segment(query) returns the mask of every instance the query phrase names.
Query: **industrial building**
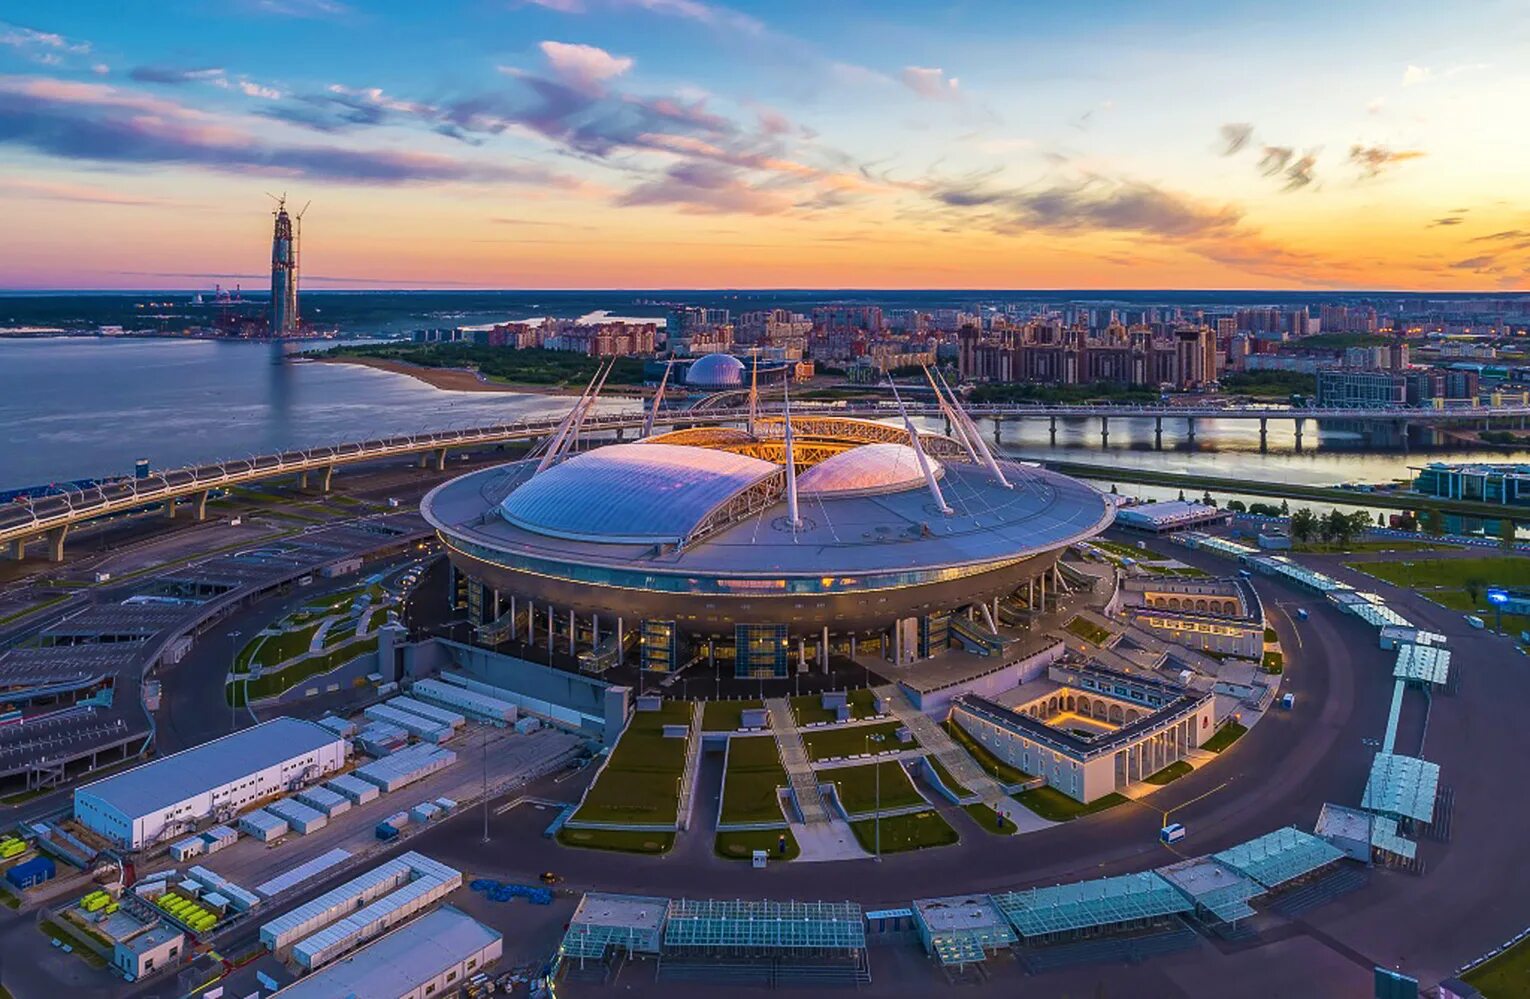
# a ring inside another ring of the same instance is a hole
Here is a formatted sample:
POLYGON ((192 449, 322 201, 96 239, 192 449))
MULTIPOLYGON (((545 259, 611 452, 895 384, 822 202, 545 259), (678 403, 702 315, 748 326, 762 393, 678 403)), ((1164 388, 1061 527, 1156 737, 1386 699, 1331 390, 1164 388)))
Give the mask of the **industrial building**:
POLYGON ((276 992, 271 999, 336 999, 419 999, 446 994, 501 957, 503 936, 452 906, 443 906, 395 930, 351 955, 276 992))
POLYGON ((470 473, 436 488, 422 502, 422 511, 449 552, 458 596, 483 645, 524 644, 574 657, 585 671, 602 672, 635 657, 649 671, 672 671, 700 652, 739 678, 781 679, 812 666, 827 670, 832 655, 873 654, 901 665, 932 657, 953 646, 990 657, 1003 652, 998 623, 1005 605, 1034 606, 1058 590, 1057 557, 1069 545, 1105 530, 1115 510, 1097 490, 1068 476, 995 458, 969 417, 941 395, 948 435, 920 431, 906 417, 899 425, 824 415, 761 416, 744 426, 699 426, 564 455, 558 442, 579 434, 579 404, 545 456, 470 473))
POLYGON ((205 820, 231 821, 241 808, 252 802, 306 786, 345 766, 347 742, 328 729, 308 721, 280 717, 86 785, 73 792, 74 815, 84 826, 121 847, 135 851, 186 833, 205 820))
POLYGON ((1265 621, 1261 603, 1252 585, 1239 577, 1221 579, 1154 576, 1124 579, 1120 587, 1122 611, 1138 626, 1164 640, 1201 651, 1258 660, 1263 652, 1265 621))
POLYGON ((969 693, 954 699, 950 719, 1002 761, 1022 771, 1043 778, 1048 785, 1084 803, 1121 790, 1182 759, 1213 734, 1215 695, 1148 676, 1126 674, 1096 665, 1081 667, 1053 665, 1046 676, 1022 685, 1003 697, 1003 703, 969 693))
POLYGON ((1207 504, 1181 500, 1146 503, 1119 507, 1116 513, 1116 525, 1123 527, 1158 534, 1225 523, 1231 520, 1232 512, 1207 504))

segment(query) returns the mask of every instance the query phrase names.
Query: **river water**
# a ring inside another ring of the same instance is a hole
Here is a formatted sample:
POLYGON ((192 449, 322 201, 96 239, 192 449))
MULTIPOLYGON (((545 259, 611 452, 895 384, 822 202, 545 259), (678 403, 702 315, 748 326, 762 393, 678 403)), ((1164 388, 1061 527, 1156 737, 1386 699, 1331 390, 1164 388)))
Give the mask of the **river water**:
MULTIPOLYGON (((162 468, 302 446, 562 413, 570 399, 530 394, 442 391, 410 377, 353 365, 293 361, 279 345, 243 342, 149 339, 48 338, 0 340, 0 490, 95 476, 131 473, 136 458, 162 468)), ((1004 423, 1002 448, 1013 456, 1320 485, 1381 482, 1409 476, 1408 466, 1430 461, 1530 461, 1530 454, 1450 448, 1372 448, 1358 432, 1308 425, 1300 452, 1287 422, 1271 421, 1268 452, 1260 450, 1256 423, 1200 420, 1194 443, 1184 439, 1182 421, 1166 420, 1162 450, 1154 447, 1153 420, 1111 420, 1109 444, 1101 445, 1098 420, 1061 421, 1054 445, 1045 419, 1004 423)), ((1178 491, 1122 484, 1121 492, 1166 499, 1178 491)))

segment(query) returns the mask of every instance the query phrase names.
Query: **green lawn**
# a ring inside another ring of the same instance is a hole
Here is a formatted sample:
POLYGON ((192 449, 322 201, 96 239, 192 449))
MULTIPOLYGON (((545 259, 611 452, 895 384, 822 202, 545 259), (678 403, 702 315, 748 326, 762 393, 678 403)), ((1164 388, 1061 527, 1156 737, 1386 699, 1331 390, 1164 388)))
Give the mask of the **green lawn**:
POLYGON ((942 724, 956 743, 962 746, 989 775, 1004 784, 1015 784, 1030 780, 1032 776, 1000 760, 952 720, 948 719, 942 724))
POLYGON ((576 820, 598 822, 626 822, 648 824, 666 824, 676 821, 679 798, 679 782, 686 759, 686 739, 667 739, 662 734, 664 724, 689 724, 691 703, 681 701, 665 701, 658 712, 636 712, 612 752, 612 758, 586 796, 583 805, 572 817, 576 820))
POLYGON ((963 785, 954 778, 946 768, 932 753, 925 758, 938 775, 946 788, 959 797, 963 797, 971 793, 971 790, 963 785))
POLYGON ((935 811, 928 810, 910 814, 882 818, 879 823, 874 819, 864 819, 850 824, 860 846, 869 853, 875 852, 879 844, 881 854, 887 854, 952 845, 960 841, 957 832, 935 811))
POLYGON ((984 831, 994 835, 1008 836, 1017 833, 1017 827, 1013 822, 1006 820, 1002 829, 998 828, 998 813, 984 802, 961 806, 967 813, 984 831))
POLYGON ((293 630, 274 635, 258 636, 251 644, 259 644, 244 661, 248 664, 257 664, 263 667, 272 667, 304 653, 308 651, 319 624, 315 622, 293 630))
POLYGON ((1216 753, 1220 753, 1237 741, 1248 729, 1240 723, 1232 720, 1218 730, 1211 738, 1201 745, 1202 749, 1216 753))
POLYGON ((1496 957, 1462 976, 1463 980, 1479 990, 1488 999, 1520 999, 1530 995, 1530 938, 1526 938, 1496 957))
POLYGON ((673 847, 675 836, 674 832, 665 832, 589 829, 573 829, 564 827, 557 834, 558 842, 566 846, 644 854, 664 854, 673 847))
POLYGON ((1262 656, 1261 666, 1267 673, 1276 674, 1282 674, 1284 666, 1283 653, 1275 651, 1265 651, 1262 656))
POLYGON ((832 783, 836 785, 841 803, 849 814, 872 813, 877 806, 877 771, 880 770, 880 805, 883 810, 925 803, 925 799, 920 795, 899 763, 894 761, 860 766, 837 768, 819 772, 820 783, 832 783))
MULTIPOLYGON (((834 712, 821 707, 821 695, 802 695, 791 699, 790 703, 798 725, 803 726, 813 723, 835 721, 836 717, 834 712)), ((860 689, 848 692, 847 698, 850 708, 850 717, 856 719, 866 718, 874 716, 873 695, 869 689, 860 689)))
POLYGON ((915 742, 899 743, 895 733, 902 727, 902 723, 894 721, 885 723, 804 731, 802 737, 810 758, 816 761, 899 748, 912 748, 915 742))
POLYGON ((717 855, 726 859, 751 860, 755 849, 767 850, 771 862, 790 861, 800 855, 800 850, 790 829, 776 830, 725 831, 717 833, 714 848, 717 855), (786 849, 784 854, 780 852, 780 838, 785 837, 786 849))
POLYGON ((1425 559, 1402 561, 1346 563, 1349 567, 1404 587, 1425 591, 1433 589, 1452 589, 1464 591, 1468 582, 1479 581, 1484 590, 1489 586, 1530 587, 1530 560, 1521 556, 1491 556, 1487 557, 1425 559))
MULTIPOLYGON (((302 660, 278 672, 268 673, 248 682, 249 698, 256 701, 280 694, 314 677, 331 671, 359 656, 376 653, 378 639, 374 636, 367 639, 354 641, 317 656, 302 660)), ((225 699, 234 706, 242 706, 245 702, 246 683, 242 680, 228 684, 225 699)))
POLYGON ((775 738, 768 736, 754 737, 735 737, 730 740, 727 768, 724 781, 721 821, 725 823, 747 823, 784 820, 776 790, 788 784, 788 778, 781 764, 775 738))
POLYGON ((1156 785, 1165 785, 1193 771, 1193 766, 1183 761, 1176 761, 1168 766, 1144 778, 1145 782, 1156 785))
POLYGON ((1066 630, 1085 641, 1100 645, 1107 641, 1111 636, 1111 632, 1081 617, 1074 617, 1064 626, 1066 630))
POLYGON ((1093 546, 1116 555, 1137 560, 1158 558, 1157 553, 1146 549, 1141 549, 1126 543, 1111 541, 1100 538, 1092 538, 1087 543, 1093 546))
POLYGON ((744 710, 762 708, 764 703, 756 698, 751 700, 718 700, 706 702, 703 706, 703 730, 709 732, 729 732, 737 730, 741 724, 741 715, 744 710))
POLYGON ((1049 786, 1043 786, 1015 795, 1016 800, 1044 819, 1057 822, 1067 821, 1099 812, 1123 803, 1129 799, 1117 793, 1105 795, 1088 804, 1084 804, 1049 786))
POLYGON ((1278 635, 1273 627, 1266 627, 1264 630, 1264 641, 1268 643, 1278 642, 1278 635))
POLYGON ((1446 544, 1409 540, 1382 540, 1378 541, 1352 541, 1346 545, 1340 545, 1335 542, 1326 542, 1310 541, 1293 545, 1293 552, 1304 553, 1350 554, 1357 553, 1393 551, 1424 551, 1451 550, 1458 547, 1446 544))

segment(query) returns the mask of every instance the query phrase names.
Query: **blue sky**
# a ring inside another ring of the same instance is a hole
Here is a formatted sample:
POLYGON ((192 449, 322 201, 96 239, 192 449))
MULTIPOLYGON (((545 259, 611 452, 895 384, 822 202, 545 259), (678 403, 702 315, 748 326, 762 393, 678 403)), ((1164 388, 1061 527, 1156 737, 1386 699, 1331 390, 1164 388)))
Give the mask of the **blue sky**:
POLYGON ((1522 173, 1530 23, 1523 3, 1323 3, 737 2, 701 0, 468 0, 431 4, 345 0, 172 1, 156 3, 10 3, 0 17, 0 201, 34 238, 0 251, 0 285, 141 286, 147 278, 191 286, 259 271, 265 190, 313 201, 305 265, 314 281, 461 286, 1254 286, 1521 287, 1530 268, 1522 173))

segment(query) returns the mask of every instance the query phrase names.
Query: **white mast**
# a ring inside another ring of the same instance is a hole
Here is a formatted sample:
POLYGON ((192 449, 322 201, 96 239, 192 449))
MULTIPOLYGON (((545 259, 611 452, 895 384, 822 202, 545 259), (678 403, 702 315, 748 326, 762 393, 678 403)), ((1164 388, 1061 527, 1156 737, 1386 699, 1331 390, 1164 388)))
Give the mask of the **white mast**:
POLYGON ((599 375, 599 381, 589 399, 581 410, 575 423, 567 445, 570 449, 576 446, 584 423, 589 413, 592 412, 608 376, 614 368, 617 359, 613 356, 599 375))
POLYGON ((747 432, 752 439, 755 435, 755 427, 758 395, 757 388, 758 360, 758 348, 752 348, 751 384, 748 399, 747 432))
POLYGON ((557 427, 546 452, 539 463, 533 475, 540 473, 552 464, 562 449, 563 443, 570 429, 576 421, 584 403, 599 376, 598 369, 575 404, 557 427))
POLYGON ((789 389, 783 383, 784 399, 784 406, 783 410, 787 499, 788 509, 788 519, 794 534, 801 525, 801 520, 799 514, 793 438, 790 412, 789 389))
POLYGON ((651 436, 661 402, 674 362, 672 357, 667 363, 659 384, 654 396, 651 408, 645 420, 642 437, 651 436))
POLYGON ((940 380, 952 397, 952 408, 963 424, 970 440, 975 444, 987 468, 1005 488, 1014 488, 1005 475, 974 423, 961 406, 955 402, 955 395, 941 374, 940 380))
POLYGON ((920 443, 918 432, 907 412, 898 393, 895 380, 889 374, 889 383, 892 387, 896 403, 901 414, 919 465, 937 507, 942 514, 951 515, 954 511, 945 501, 928 459, 920 443))
POLYGON ((936 384, 933 374, 928 366, 922 366, 942 413, 947 420, 957 440, 966 450, 971 461, 975 464, 983 463, 967 432, 964 422, 956 415, 936 384))

